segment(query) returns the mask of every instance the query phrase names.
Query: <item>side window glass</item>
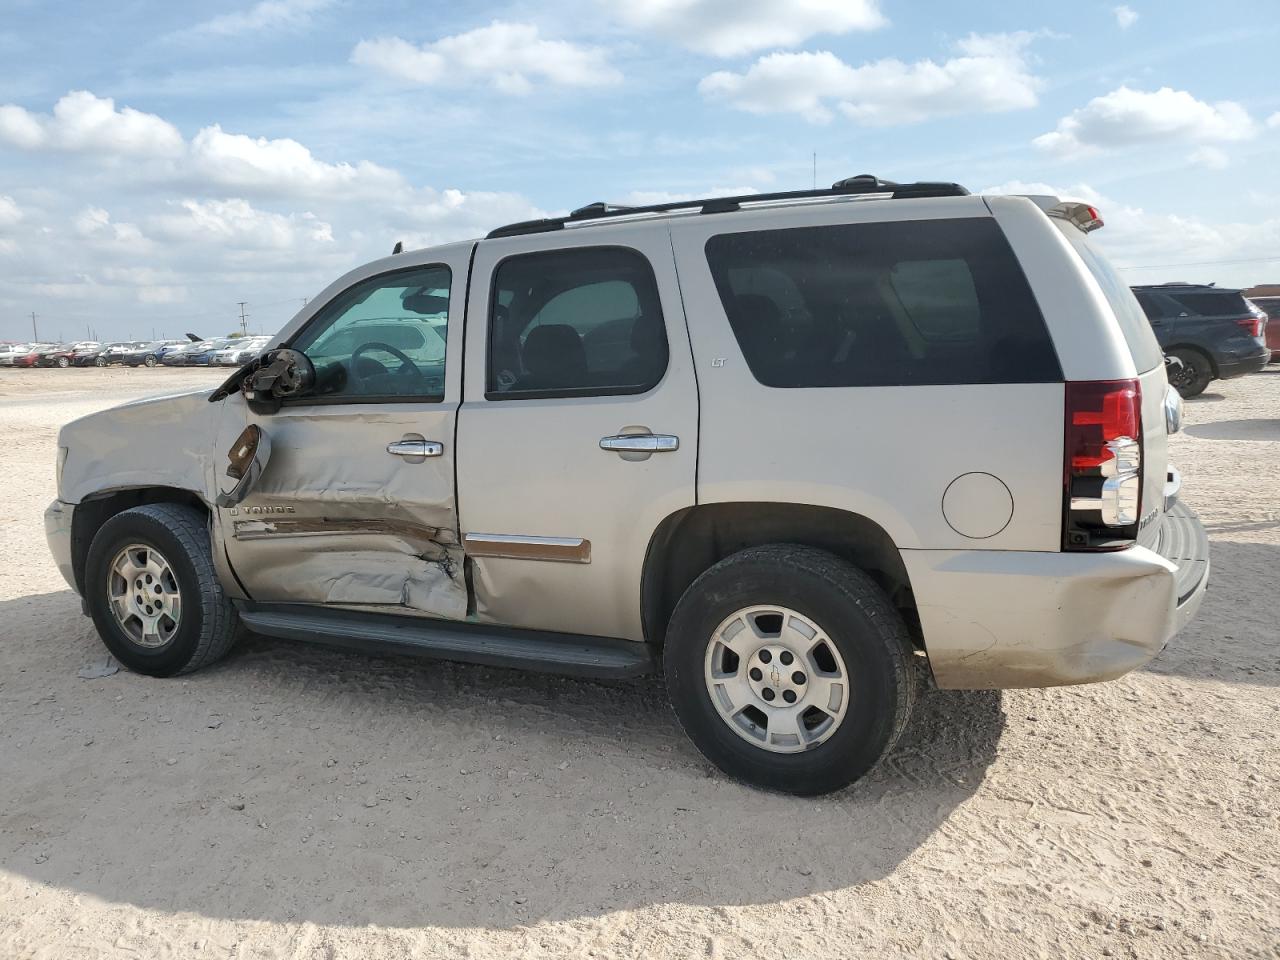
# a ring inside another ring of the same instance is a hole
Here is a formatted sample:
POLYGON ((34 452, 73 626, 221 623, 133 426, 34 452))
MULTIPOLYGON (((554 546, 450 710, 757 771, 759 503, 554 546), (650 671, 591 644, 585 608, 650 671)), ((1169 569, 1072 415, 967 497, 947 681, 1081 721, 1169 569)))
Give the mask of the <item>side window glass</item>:
POLYGON ((1056 382, 1062 376, 1052 341, 1016 258, 994 220, 980 218, 859 224, 752 231, 712 236, 705 245, 707 260, 727 318, 749 368, 759 382, 769 387, 790 388, 982 383, 1056 382))
POLYGON ((447 266, 433 265, 383 275, 358 283, 333 299, 291 345, 307 355, 318 372, 312 396, 370 399, 416 399, 432 401, 443 400, 451 272, 447 266))
POLYGON ((889 277, 894 296, 917 333, 926 341, 972 341, 981 336, 981 311, 972 275, 964 259, 903 261, 893 265, 889 277))
POLYGON ((502 261, 495 272, 490 321, 487 390, 489 399, 630 394, 645 392, 657 384, 667 367, 668 347, 655 278, 647 260, 635 251, 622 248, 580 248, 515 256, 502 261))

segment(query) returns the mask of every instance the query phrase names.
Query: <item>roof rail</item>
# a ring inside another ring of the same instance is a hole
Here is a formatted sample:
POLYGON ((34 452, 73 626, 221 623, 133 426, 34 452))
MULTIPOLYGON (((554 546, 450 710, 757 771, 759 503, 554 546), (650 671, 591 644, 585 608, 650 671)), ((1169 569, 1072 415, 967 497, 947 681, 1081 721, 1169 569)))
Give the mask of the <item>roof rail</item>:
POLYGON ((623 206, 597 202, 578 208, 565 217, 539 219, 508 224, 488 232, 486 239, 550 232, 563 229, 567 224, 626 216, 669 213, 673 211, 698 209, 702 215, 737 211, 745 204, 815 199, 828 199, 846 196, 888 194, 894 199, 969 195, 969 191, 959 184, 946 182, 918 182, 905 184, 882 180, 867 173, 838 181, 829 188, 678 201, 642 206, 623 206))

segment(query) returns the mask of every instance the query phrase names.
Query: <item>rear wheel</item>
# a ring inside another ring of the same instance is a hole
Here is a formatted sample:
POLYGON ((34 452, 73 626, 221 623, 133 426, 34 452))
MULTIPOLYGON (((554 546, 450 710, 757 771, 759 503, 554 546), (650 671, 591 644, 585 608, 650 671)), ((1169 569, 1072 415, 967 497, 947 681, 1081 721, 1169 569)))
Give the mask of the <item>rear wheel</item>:
POLYGON ((672 704, 685 731, 707 758, 731 776, 760 787, 802 795, 814 795, 842 788, 867 773, 894 744, 907 722, 916 693, 916 674, 907 628, 880 588, 860 569, 828 553, 803 546, 782 544, 744 550, 711 567, 690 586, 673 613, 663 657, 672 704))
POLYGON ((131 670, 154 676, 166 676, 193 671, 222 658, 235 640, 237 617, 233 606, 224 594, 213 567, 211 545, 206 518, 192 507, 174 504, 151 504, 123 511, 106 522, 92 540, 86 560, 84 586, 88 607, 99 633, 112 655, 131 670))
POLYGON ((1182 365, 1181 370, 1172 369, 1170 382, 1184 399, 1200 395, 1214 378, 1211 364, 1207 356, 1197 350, 1182 348, 1169 351, 1169 356, 1177 358, 1182 365))

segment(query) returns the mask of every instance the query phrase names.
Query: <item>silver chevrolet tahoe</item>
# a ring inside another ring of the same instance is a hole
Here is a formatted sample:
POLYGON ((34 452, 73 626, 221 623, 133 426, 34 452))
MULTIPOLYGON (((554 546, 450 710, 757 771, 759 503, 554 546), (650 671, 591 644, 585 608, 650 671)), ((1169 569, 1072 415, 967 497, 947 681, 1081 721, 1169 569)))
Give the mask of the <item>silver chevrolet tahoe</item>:
POLYGON ((1202 526, 1177 500, 1179 477, 1167 462, 1167 435, 1179 428, 1180 408, 1149 325, 1128 287, 1090 242, 1098 211, 1051 197, 975 196, 954 183, 897 184, 862 175, 819 190, 621 208, 596 203, 564 217, 502 226, 484 239, 395 254, 348 273, 310 301, 262 354, 215 391, 143 400, 71 422, 60 432, 58 498, 45 516, 50 547, 111 653, 131 669, 160 677, 192 671, 224 656, 242 627, 263 635, 606 678, 663 671, 675 711, 692 741, 722 771, 756 785, 804 795, 834 790, 867 773, 904 730, 919 688, 1032 688, 1112 679, 1149 661, 1194 613, 1207 585, 1209 557, 1202 526))

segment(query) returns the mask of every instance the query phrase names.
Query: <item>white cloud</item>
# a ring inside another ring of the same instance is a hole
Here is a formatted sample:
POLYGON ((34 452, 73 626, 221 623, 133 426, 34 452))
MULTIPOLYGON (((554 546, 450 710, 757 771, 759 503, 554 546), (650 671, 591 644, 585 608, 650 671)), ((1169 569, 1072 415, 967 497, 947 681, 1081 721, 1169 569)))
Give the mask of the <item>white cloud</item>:
POLYGON ((176 127, 157 116, 126 107, 117 110, 112 98, 100 98, 87 91, 72 91, 58 100, 51 116, 33 113, 13 104, 0 106, 0 141, 26 150, 49 149, 73 152, 97 152, 126 156, 171 156, 182 152, 183 139, 176 127))
POLYGON ((336 190, 363 195, 403 187, 401 175, 371 162, 329 163, 314 157, 308 148, 295 140, 258 138, 226 132, 217 124, 201 129, 188 144, 176 127, 157 116, 128 108, 117 110, 112 100, 77 90, 58 101, 51 116, 36 114, 14 105, 0 106, 0 141, 28 150, 50 150, 79 153, 99 161, 125 158, 150 164, 134 168, 135 175, 158 181, 169 180, 207 182, 238 191, 301 195, 333 194, 336 190))
POLYGON ((1280 112, 1276 112, 1269 116, 1266 121, 1266 127, 1274 129, 1280 129, 1280 112))
POLYGON ((1230 156, 1220 148, 1206 145, 1199 148, 1191 153, 1188 157, 1189 162, 1213 170, 1221 170, 1227 168, 1230 164, 1230 156))
POLYGON ((566 41, 542 39, 535 25, 495 21, 488 26, 418 46, 398 37, 361 41, 352 51, 351 62, 378 70, 404 81, 425 86, 486 82, 505 94, 527 94, 538 81, 554 86, 589 87, 618 83, 623 75, 608 63, 602 49, 579 46, 566 41))
POLYGON ((184 32, 218 36, 233 36, 275 29, 299 29, 310 25, 315 13, 332 6, 336 0, 262 0, 248 9, 217 16, 203 22, 184 32))
POLYGON ((876 0, 792 0, 784 4, 776 0, 606 0, 621 20, 631 26, 655 32, 694 50, 722 57, 741 55, 768 48, 793 47, 818 34, 843 34, 856 30, 872 30, 888 24, 876 0))
POLYGON ((0 230, 11 228, 17 225, 23 218, 23 212, 11 196, 5 195, 0 195, 0 230))
POLYGON ((249 300, 255 329, 276 330, 300 304, 354 264, 387 255, 398 239, 412 248, 478 236, 501 224, 548 215, 519 194, 416 187, 395 170, 359 160, 321 159, 296 140, 243 136, 211 124, 188 141, 161 139, 154 154, 131 152, 134 142, 111 133, 73 139, 55 125, 56 118, 13 108, 5 115, 35 128, 37 154, 6 172, 0 214, 0 340, 27 335, 16 321, 32 309, 71 327, 91 322, 104 337, 135 337, 156 333, 233 330, 237 300, 249 300), (71 141, 86 145, 74 159, 55 155, 71 141), (94 176, 80 174, 91 163, 94 176))
POLYGON ((705 98, 726 100, 737 108, 753 113, 796 113, 817 124, 833 119, 832 103, 846 117, 866 125, 886 125, 916 122, 936 116, 1012 110, 1035 106, 1040 82, 1030 71, 1025 50, 1036 35, 1020 31, 1012 34, 971 35, 955 44, 960 55, 939 63, 929 60, 908 63, 890 58, 852 67, 830 52, 774 53, 761 58, 744 73, 720 71, 703 78, 698 88, 705 98))
POLYGON ((126 222, 113 223, 107 210, 90 206, 81 211, 73 220, 73 230, 83 240, 109 248, 114 253, 137 253, 148 252, 152 244, 135 224, 126 222))
POLYGON ((257 209, 243 199, 214 200, 204 201, 185 199, 178 204, 180 211, 153 217, 153 227, 156 232, 174 240, 231 245, 240 250, 278 250, 293 249, 301 243, 330 244, 334 240, 330 224, 320 220, 310 212, 286 215, 257 209))
POLYGON ((1122 30, 1126 30, 1134 24, 1139 18, 1139 14, 1130 7, 1126 5, 1120 5, 1113 8, 1113 13, 1116 19, 1118 25, 1122 30))
POLYGON ((1157 142, 1179 142, 1194 144, 1245 140, 1255 135, 1257 127, 1245 109, 1234 101, 1222 101, 1212 104, 1197 99, 1188 92, 1165 87, 1153 92, 1146 92, 1122 86, 1112 92, 1095 98, 1059 121, 1056 130, 1034 139, 1035 145, 1047 151, 1069 155, 1157 142))
POLYGON ((404 182, 398 173, 365 160, 356 164, 324 162, 315 158, 307 147, 292 139, 266 139, 226 133, 216 124, 198 131, 190 146, 191 171, 196 177, 206 178, 226 187, 277 193, 308 194, 327 194, 355 189, 365 192, 400 188, 404 182))

